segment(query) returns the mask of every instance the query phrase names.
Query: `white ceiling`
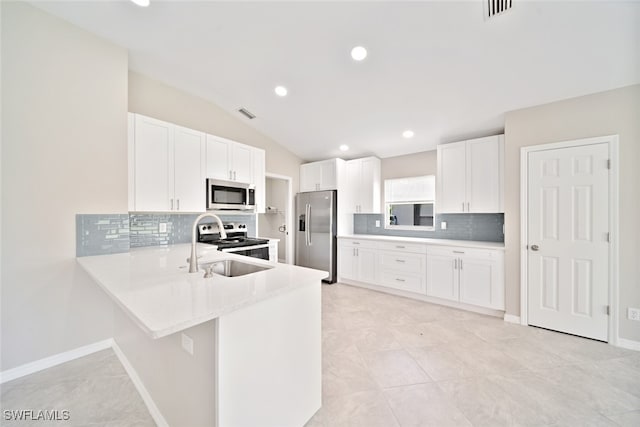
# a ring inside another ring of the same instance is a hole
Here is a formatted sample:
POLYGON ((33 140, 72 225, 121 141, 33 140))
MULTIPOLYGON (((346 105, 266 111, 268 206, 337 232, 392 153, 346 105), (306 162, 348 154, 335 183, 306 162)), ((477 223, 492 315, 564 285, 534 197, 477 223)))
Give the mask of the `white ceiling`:
POLYGON ((433 149, 437 143, 498 133, 504 128, 504 112, 640 82, 640 2, 529 1, 515 0, 512 11, 485 21, 482 0, 426 2, 196 2, 151 0, 151 7, 140 8, 127 1, 109 2, 35 2, 39 7, 129 49, 130 68, 215 102, 308 161, 338 156, 352 158, 370 154, 386 157, 433 149), (370 54, 362 63, 351 60, 350 49, 356 45, 364 45, 370 54), (283 99, 273 94, 275 85, 286 85, 290 94, 283 99), (235 111, 243 106, 258 117, 250 122, 235 111), (406 128, 416 132, 411 140, 400 135, 406 128), (352 147, 346 154, 337 149, 341 143, 352 147))

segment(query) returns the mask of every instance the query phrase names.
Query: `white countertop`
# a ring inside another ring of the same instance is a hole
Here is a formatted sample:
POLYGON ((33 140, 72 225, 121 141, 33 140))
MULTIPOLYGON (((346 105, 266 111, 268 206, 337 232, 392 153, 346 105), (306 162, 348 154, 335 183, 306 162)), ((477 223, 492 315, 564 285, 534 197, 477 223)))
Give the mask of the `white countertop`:
POLYGON ((258 259, 217 251, 214 245, 198 244, 198 252, 200 263, 223 259, 236 259, 247 263, 275 266, 270 269, 243 276, 229 278, 215 274, 213 278, 205 279, 202 267, 198 273, 189 274, 186 260, 190 254, 190 244, 180 244, 162 248, 154 247, 133 249, 128 253, 82 257, 76 260, 119 306, 152 338, 160 338, 205 322, 296 288, 318 282, 327 276, 327 272, 285 264, 274 264, 258 259))
POLYGON ((385 241, 391 241, 411 243, 420 243, 433 245, 454 246, 472 248, 493 249, 504 250, 504 242, 488 242, 478 241, 456 240, 408 237, 397 236, 361 234, 353 234, 351 235, 339 235, 338 238, 363 239, 385 241))

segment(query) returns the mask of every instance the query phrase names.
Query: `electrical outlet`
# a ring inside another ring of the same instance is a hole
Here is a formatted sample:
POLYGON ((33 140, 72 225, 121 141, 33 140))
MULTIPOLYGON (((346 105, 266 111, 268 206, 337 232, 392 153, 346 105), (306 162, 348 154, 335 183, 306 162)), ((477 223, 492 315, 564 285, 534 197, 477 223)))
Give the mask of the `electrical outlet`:
POLYGON ((158 229, 159 233, 166 233, 167 231, 167 223, 159 223, 159 227, 158 229))
POLYGON ((440 228, 443 230, 446 230, 447 228, 447 222, 443 222, 445 221, 441 222, 440 228))
POLYGON ((379 228, 380 226, 380 220, 376 220, 375 222, 375 226, 379 228))
POLYGON ((628 319, 638 321, 640 321, 640 309, 636 308, 631 308, 630 306, 628 309, 628 319))
POLYGON ((183 332, 181 336, 182 338, 182 347, 185 351, 191 355, 195 354, 194 353, 194 346, 193 339, 184 333, 183 332))

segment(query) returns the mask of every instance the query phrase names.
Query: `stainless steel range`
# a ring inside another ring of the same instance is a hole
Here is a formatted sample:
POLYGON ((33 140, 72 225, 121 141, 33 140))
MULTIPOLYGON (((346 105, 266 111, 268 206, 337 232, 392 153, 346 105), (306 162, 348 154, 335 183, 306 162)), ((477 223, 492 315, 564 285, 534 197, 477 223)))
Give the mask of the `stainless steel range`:
POLYGON ((232 253, 262 259, 269 260, 269 240, 247 237, 247 224, 242 224, 230 223, 224 224, 224 228, 227 234, 227 239, 221 239, 217 223, 205 223, 198 225, 198 242, 212 244, 217 246, 219 251, 232 253))

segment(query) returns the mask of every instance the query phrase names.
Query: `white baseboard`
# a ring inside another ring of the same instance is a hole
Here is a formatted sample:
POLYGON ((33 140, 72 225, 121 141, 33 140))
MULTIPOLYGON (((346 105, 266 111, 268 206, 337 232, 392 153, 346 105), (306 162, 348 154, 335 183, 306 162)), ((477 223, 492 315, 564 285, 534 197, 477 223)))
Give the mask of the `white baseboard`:
POLYGON ((115 341, 113 341, 112 346, 115 353, 145 403, 151 415, 158 427, 169 427, 169 425, 156 405, 147 389, 131 364, 115 341))
POLYGON ((504 321, 510 323, 521 324, 521 320, 520 316, 511 315, 506 313, 505 313, 504 317, 504 321))
POLYGON ((623 348, 633 350, 640 351, 640 342, 638 341, 631 340, 620 338, 618 338, 617 342, 617 346, 623 348))
POLYGON ((94 343, 32 362, 7 370, 0 372, 0 384, 43 370, 83 357, 96 352, 111 348, 114 340, 110 338, 105 340, 94 343))

